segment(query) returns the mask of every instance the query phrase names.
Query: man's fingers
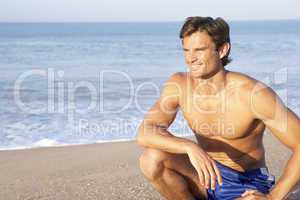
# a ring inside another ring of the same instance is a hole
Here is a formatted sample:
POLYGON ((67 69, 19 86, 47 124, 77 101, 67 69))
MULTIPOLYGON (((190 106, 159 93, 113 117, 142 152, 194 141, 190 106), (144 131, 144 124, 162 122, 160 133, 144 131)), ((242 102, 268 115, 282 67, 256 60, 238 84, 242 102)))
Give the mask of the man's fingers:
POLYGON ((205 186, 207 189, 210 188, 210 175, 207 168, 205 167, 207 166, 203 166, 203 172, 205 180, 205 186))
POLYGON ((255 192, 252 190, 246 190, 242 195, 242 197, 244 197, 248 195, 249 194, 251 194, 255 192))
POLYGON ((256 190, 254 190, 248 189, 250 190, 246 190, 242 195, 242 197, 249 195, 250 195, 254 194, 258 196, 262 196, 264 195, 260 192, 256 190))
MULTIPOLYGON (((256 190, 247 190, 242 194, 243 195, 239 198, 235 200, 251 200, 262 199, 260 198, 265 196, 264 195, 264 194, 256 190)), ((264 199, 266 198, 262 198, 264 199)))
POLYGON ((247 195, 243 197, 241 197, 235 200, 255 200, 255 197, 250 194, 247 195))
POLYGON ((204 186, 205 182, 204 179, 204 175, 201 169, 199 171, 197 168, 197 171, 199 179, 201 185, 204 186))
POLYGON ((216 175, 213 167, 211 163, 209 163, 207 167, 210 175, 210 186, 212 190, 215 190, 216 186, 216 175))
POLYGON ((233 200, 245 200, 245 197, 240 197, 235 199, 233 200))
POLYGON ((248 190, 248 189, 242 194, 242 198, 243 197, 249 194, 252 194, 256 191, 254 190, 248 190))
POLYGON ((219 185, 222 185, 223 184, 222 179, 221 173, 217 166, 215 161, 213 159, 212 161, 212 165, 214 169, 215 173, 216 174, 219 185))

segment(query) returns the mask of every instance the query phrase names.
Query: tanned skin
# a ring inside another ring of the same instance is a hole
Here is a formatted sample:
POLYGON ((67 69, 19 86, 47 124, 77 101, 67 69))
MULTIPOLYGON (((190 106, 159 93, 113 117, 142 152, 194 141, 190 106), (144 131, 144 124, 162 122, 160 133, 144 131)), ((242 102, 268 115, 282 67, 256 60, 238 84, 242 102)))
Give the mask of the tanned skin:
POLYGON ((285 198, 296 186, 300 179, 300 120, 290 109, 285 106, 277 95, 272 89, 260 82, 244 74, 226 70, 223 66, 221 60, 227 53, 230 47, 228 43, 223 44, 218 50, 210 36, 205 32, 196 32, 183 38, 183 48, 186 63, 189 69, 189 73, 176 73, 171 76, 164 86, 160 97, 146 115, 138 130, 137 143, 145 148, 140 160, 141 170, 159 193, 167 199, 172 200, 191 200, 197 198, 207 199, 206 188, 215 188, 217 184, 222 184, 222 178, 215 161, 239 171, 244 171, 266 166, 264 147, 262 141, 264 131, 267 127, 280 142, 292 150, 292 154, 280 178, 269 194, 263 194, 257 191, 247 191, 237 200, 248 200, 252 199, 261 200, 280 200, 285 198), (197 142, 184 138, 175 136, 167 130, 174 120, 179 109, 181 110, 189 126, 196 136, 197 142))

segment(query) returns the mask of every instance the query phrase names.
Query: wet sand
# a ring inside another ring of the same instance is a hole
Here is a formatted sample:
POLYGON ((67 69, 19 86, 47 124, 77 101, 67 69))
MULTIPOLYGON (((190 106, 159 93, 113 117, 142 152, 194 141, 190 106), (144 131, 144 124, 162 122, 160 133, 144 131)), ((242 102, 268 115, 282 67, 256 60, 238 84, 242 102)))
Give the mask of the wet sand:
MULTIPOLYGON (((63 200, 111 200, 157 200, 162 199, 146 180, 140 172, 138 164, 138 158, 142 150, 134 141, 130 142, 121 142, 71 146, 42 148, 22 150, 18 150, 0 151, 0 200, 63 200)), ((265 145, 267 162, 270 172, 278 178, 290 154, 290 152, 283 146, 270 134, 266 134, 264 141, 265 145)), ((300 194, 299 196, 290 199, 300 199, 300 194)))

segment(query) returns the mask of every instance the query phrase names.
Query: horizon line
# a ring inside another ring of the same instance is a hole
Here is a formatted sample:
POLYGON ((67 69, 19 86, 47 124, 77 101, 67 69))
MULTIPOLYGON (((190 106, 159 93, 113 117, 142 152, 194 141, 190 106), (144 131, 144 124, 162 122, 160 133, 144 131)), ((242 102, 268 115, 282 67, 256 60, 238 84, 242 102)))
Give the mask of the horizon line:
MULTIPOLYGON (((179 23, 185 21, 183 20, 168 20, 164 21, 160 20, 147 20, 135 21, 131 20, 125 21, 110 20, 106 21, 65 21, 1 21, 0 19, 0 23, 179 23)), ((300 19, 300 18, 291 18, 289 19, 233 19, 225 20, 229 22, 254 22, 273 21, 299 21, 300 19)))

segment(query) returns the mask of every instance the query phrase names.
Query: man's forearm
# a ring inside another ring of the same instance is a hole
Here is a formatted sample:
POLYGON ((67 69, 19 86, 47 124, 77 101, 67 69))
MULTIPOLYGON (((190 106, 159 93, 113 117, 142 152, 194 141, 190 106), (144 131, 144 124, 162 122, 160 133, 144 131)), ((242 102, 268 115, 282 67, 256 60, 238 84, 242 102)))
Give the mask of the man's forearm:
POLYGON ((189 146, 196 145, 196 143, 190 140, 183 138, 174 136, 169 132, 165 129, 154 125, 152 126, 147 126, 149 127, 142 126, 140 127, 137 139, 138 144, 145 147, 159 149, 170 153, 183 154, 187 153, 187 147, 189 146))
POLYGON ((294 188, 300 180, 300 148, 298 148, 298 149, 294 151, 286 166, 282 175, 277 183, 270 193, 270 194, 274 200, 280 200, 285 198, 294 188))

